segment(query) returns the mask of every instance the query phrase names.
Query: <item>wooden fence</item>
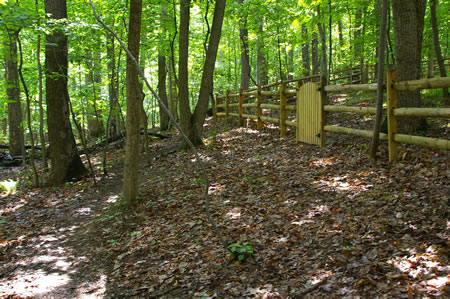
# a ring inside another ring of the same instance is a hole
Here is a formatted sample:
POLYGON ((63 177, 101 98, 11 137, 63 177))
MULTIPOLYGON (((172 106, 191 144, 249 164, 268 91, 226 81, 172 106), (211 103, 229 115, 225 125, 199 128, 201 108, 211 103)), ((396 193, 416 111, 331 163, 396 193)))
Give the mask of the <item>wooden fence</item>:
MULTIPOLYGON (((364 107, 333 105, 328 105, 326 94, 332 92, 359 91, 376 91, 378 83, 366 84, 346 84, 322 86, 324 85, 312 81, 317 77, 313 76, 254 88, 250 90, 241 90, 237 93, 228 92, 224 95, 216 95, 216 116, 225 118, 238 117, 239 125, 243 127, 245 118, 256 120, 257 128, 261 130, 264 121, 279 125, 281 137, 285 135, 288 127, 295 127, 297 141, 324 146, 326 141, 326 132, 341 133, 370 138, 372 137, 373 132, 369 130, 362 130, 326 124, 326 113, 345 112, 375 115, 376 107, 364 107), (256 109, 255 114, 248 113, 248 109, 256 109), (277 117, 273 116, 273 111, 277 112, 277 117)), ((396 81, 395 71, 388 71, 387 76, 387 98, 388 134, 380 133, 380 139, 389 141, 389 161, 397 161, 398 151, 398 143, 402 143, 446 150, 450 150, 450 140, 402 134, 397 133, 397 121, 399 117, 421 117, 450 118, 450 108, 397 108, 397 90, 414 90, 450 87, 450 77, 424 79, 400 82, 396 81)))

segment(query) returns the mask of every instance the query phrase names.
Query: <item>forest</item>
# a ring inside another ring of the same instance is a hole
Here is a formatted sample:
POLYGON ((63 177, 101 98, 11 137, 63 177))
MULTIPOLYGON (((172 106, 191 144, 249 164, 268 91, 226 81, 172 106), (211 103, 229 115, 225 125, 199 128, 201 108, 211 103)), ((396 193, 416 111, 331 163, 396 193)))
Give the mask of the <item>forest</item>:
POLYGON ((0 103, 0 298, 148 297, 153 298, 296 298, 341 297, 443 298, 450 296, 448 231, 450 95, 449 56, 450 2, 434 0, 172 0, 108 0, 0 0, 1 78, 0 103))

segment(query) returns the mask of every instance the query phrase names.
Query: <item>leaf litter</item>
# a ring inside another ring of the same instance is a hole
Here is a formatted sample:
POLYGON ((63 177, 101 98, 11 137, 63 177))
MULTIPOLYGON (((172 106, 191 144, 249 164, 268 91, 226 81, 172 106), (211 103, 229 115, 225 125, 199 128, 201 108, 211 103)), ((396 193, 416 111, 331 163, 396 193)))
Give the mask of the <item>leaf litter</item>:
MULTIPOLYGON (((390 297, 401 298, 449 296, 448 197, 448 152, 401 146, 401 161, 391 165, 386 162, 387 152, 385 143, 380 146, 381 158, 376 168, 371 165, 362 145, 368 140, 339 135, 330 135, 332 145, 323 149, 296 142, 294 136, 279 137, 276 130, 267 129, 256 131, 249 128, 238 128, 218 133, 217 143, 199 149, 210 176, 210 209, 228 243, 252 252, 252 258, 233 259, 217 239, 203 212, 203 182, 191 153, 182 151, 167 155, 157 155, 149 166, 140 168, 140 206, 135 210, 124 212, 116 202, 120 198, 122 149, 109 154, 112 168, 96 187, 88 180, 58 188, 24 189, 0 199, 1 216, 0 227, 0 297, 74 296, 196 298, 249 297, 265 298, 368 297, 390 297), (48 286, 45 277, 55 279, 48 286)), ((171 144, 172 140, 152 141, 152 152, 171 144)))

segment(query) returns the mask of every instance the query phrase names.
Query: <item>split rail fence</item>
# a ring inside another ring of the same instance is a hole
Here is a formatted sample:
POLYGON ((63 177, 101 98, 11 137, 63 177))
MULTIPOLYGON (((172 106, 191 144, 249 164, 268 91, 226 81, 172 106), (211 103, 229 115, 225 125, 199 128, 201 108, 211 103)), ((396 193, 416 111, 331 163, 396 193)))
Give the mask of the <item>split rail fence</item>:
MULTIPOLYGON (((345 84, 325 86, 312 80, 317 80, 321 76, 312 76, 254 88, 249 90, 241 90, 235 93, 229 91, 224 95, 216 95, 216 116, 225 118, 238 117, 239 125, 243 126, 246 119, 256 120, 257 128, 262 130, 264 121, 279 125, 281 137, 287 134, 287 127, 296 127, 296 141, 325 146, 327 132, 341 133, 370 138, 372 137, 373 131, 326 124, 326 113, 347 112, 366 115, 375 115, 376 107, 368 107, 333 105, 327 105, 327 93, 351 91, 377 91, 377 83, 365 84, 345 84), (255 114, 250 114, 249 109, 257 110, 255 114), (275 110, 278 117, 273 116, 275 110), (267 110, 271 111, 268 117, 267 110)), ((395 71, 388 71, 386 83, 387 98, 388 134, 380 133, 379 138, 388 141, 389 147, 389 161, 397 161, 398 153, 398 143, 414 145, 444 150, 450 150, 450 140, 413 135, 399 134, 397 128, 398 118, 407 117, 450 118, 450 108, 398 108, 397 97, 397 90, 411 90, 432 89, 450 87, 450 77, 435 78, 397 82, 395 71)))

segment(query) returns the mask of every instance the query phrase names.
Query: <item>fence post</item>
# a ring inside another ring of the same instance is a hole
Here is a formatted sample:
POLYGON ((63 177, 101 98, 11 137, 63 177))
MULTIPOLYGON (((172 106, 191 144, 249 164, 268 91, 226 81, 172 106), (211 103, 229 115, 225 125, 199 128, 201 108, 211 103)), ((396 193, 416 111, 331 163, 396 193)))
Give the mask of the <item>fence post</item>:
POLYGON ((394 138, 397 131, 397 119, 392 112, 398 107, 397 92, 395 87, 396 81, 396 74, 395 70, 388 70, 387 73, 387 101, 388 131, 388 136, 389 158, 389 162, 396 161, 398 156, 398 145, 394 138))
POLYGON ((262 110, 261 106, 262 102, 261 87, 259 84, 257 87, 257 129, 259 130, 263 128, 262 119, 261 120, 262 114, 262 110))
POLYGON ((286 87, 286 83, 283 82, 280 87, 279 89, 280 95, 280 136, 285 136, 287 132, 287 127, 285 123, 287 119, 287 115, 286 108, 287 98, 285 93, 286 87))
POLYGON ((244 102, 243 88, 240 88, 239 93, 239 126, 241 126, 241 128, 244 124, 244 120, 242 116, 244 111, 244 107, 241 106, 245 103, 244 102))
POLYGON ((230 90, 227 90, 226 96, 225 111, 225 121, 228 122, 229 112, 229 104, 230 98, 229 93, 230 95, 230 90))

